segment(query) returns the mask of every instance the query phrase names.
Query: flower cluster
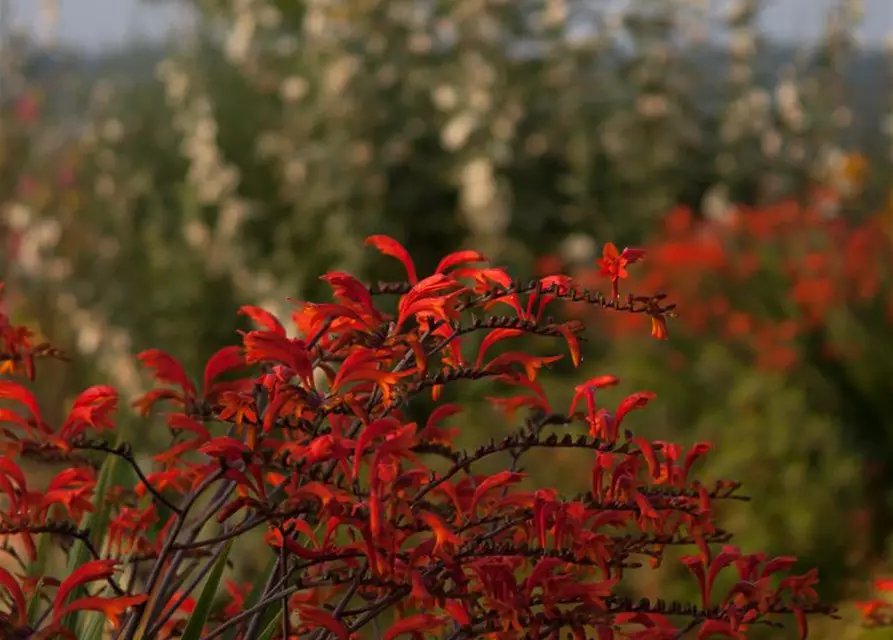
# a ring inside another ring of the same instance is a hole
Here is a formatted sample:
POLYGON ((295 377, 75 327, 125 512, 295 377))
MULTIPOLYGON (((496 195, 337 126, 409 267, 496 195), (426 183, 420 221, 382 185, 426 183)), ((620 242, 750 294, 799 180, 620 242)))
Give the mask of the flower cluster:
MULTIPOLYGON (((682 334, 697 337, 714 336, 746 355, 762 370, 789 371, 803 363, 807 344, 817 344, 821 357, 837 360, 852 356, 858 358, 873 329, 886 331, 893 318, 891 299, 893 244, 889 213, 881 212, 861 219, 830 218, 825 215, 826 195, 818 192, 806 203, 787 199, 765 207, 738 206, 722 221, 698 219, 689 208, 681 207, 672 211, 647 247, 649 260, 634 284, 646 290, 671 289, 685 312, 680 324, 682 334), (849 330, 854 320, 860 323, 860 331, 849 330)), ((626 278, 624 257, 606 244, 602 267, 575 275, 581 283, 590 284, 613 269, 614 278, 626 278)), ((612 335, 627 335, 640 329, 636 318, 618 316, 609 320, 612 335)))
MULTIPOLYGON (((888 599, 884 599, 880 595, 870 600, 856 603, 858 609, 867 628, 881 628, 893 626, 893 604, 888 599)), ((875 590, 880 593, 888 593, 893 591, 893 580, 887 579, 879 579, 874 582, 875 590)))
POLYGON ((715 502, 742 498, 734 481, 697 481, 692 467, 711 447, 647 440, 627 430, 628 415, 655 399, 651 392, 632 393, 611 412, 599 405, 603 388, 620 384, 618 378, 604 374, 578 384, 566 411, 552 405, 537 375, 564 355, 536 356, 504 347, 522 336, 561 339, 579 365, 582 324, 553 320, 545 311, 556 299, 653 318, 656 337, 666 338, 665 295, 620 297, 618 283, 627 265, 645 257, 641 250, 607 251, 601 269, 613 280, 610 297, 578 287, 568 276, 549 276, 522 284, 472 250, 450 254, 429 277, 420 277, 408 252, 390 237, 372 236, 366 243, 404 263, 408 281, 368 285, 341 271, 322 276, 333 292, 333 302, 296 304, 291 331, 277 318, 256 306, 241 309, 257 327, 209 358, 200 385, 166 352, 151 349, 138 356, 158 385, 134 403, 140 413, 166 425, 173 439, 145 468, 126 444, 111 443, 119 400, 116 389, 98 385, 81 393, 61 426, 46 425, 33 395, 15 376, 33 375, 35 358, 61 356, 0 315, 0 398, 16 406, 1 409, 0 518, 6 553, 17 566, 0 567, 2 637, 29 638, 136 638, 357 638, 373 629, 377 637, 538 638, 660 639, 722 636, 742 639, 756 625, 777 625, 791 613, 806 637, 808 614, 834 614, 817 600, 815 571, 791 575, 795 558, 743 553, 715 520, 715 502), (529 415, 513 433, 468 450, 457 447, 463 407, 440 401, 445 386, 486 380, 508 391, 491 401, 508 416, 525 409, 529 415), (692 547, 682 561, 700 585, 699 603, 636 600, 624 596, 624 577, 637 570, 658 568, 667 547, 692 547), (564 497, 552 488, 532 486, 520 464, 538 451, 563 448, 587 452, 592 461, 585 493, 564 497), (234 541, 256 530, 263 533, 270 564, 254 583, 224 579, 234 541), (31 486, 20 464, 24 459, 66 463, 44 491, 31 486), (67 555, 68 571, 60 580, 46 574, 46 542, 58 541, 67 555), (410 420, 408 407, 428 395, 432 407, 423 423, 410 420), (488 474, 479 469, 502 459, 502 470, 488 474), (220 590, 226 606, 211 606, 220 590))

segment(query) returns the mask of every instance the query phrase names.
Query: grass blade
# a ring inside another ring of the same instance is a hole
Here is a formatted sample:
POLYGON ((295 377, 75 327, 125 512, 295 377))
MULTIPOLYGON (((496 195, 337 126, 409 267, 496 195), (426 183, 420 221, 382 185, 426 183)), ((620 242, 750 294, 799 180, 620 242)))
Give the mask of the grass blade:
POLYGON ((28 611, 27 613, 29 624, 35 624, 41 612, 40 607, 41 602, 40 595, 43 579, 47 572, 47 568, 48 557, 52 549, 51 535, 45 533, 39 535, 37 546, 37 556, 34 562, 30 563, 28 569, 29 576, 38 580, 34 595, 28 605, 28 611))
POLYGON ((216 560, 213 568, 196 603, 195 608, 189 618, 181 640, 199 640, 211 612, 211 607, 224 571, 233 540, 231 538, 225 545, 220 555, 216 560))
POLYGON ((282 609, 280 607, 275 616, 270 622, 258 638, 258 640, 271 640, 276 632, 281 628, 282 609))
MULTIPOLYGON (((245 600, 244 609, 249 609, 255 606, 260 600, 266 585, 267 580, 273 571, 277 561, 277 558, 274 554, 269 560, 265 570, 257 575, 252 589, 249 593, 245 600)), ((237 636, 237 628, 232 628, 224 634, 225 640, 234 640, 237 636)), ((267 609, 266 613, 270 612, 267 609)))

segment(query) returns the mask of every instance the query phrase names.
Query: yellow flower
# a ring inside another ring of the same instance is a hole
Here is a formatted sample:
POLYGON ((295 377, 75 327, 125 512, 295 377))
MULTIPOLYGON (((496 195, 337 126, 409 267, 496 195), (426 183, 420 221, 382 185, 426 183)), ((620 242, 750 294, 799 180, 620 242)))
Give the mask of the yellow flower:
POLYGON ((854 152, 846 155, 843 160, 840 171, 840 179, 849 193, 858 193, 861 189, 864 183, 868 169, 868 162, 865 156, 859 153, 854 152))

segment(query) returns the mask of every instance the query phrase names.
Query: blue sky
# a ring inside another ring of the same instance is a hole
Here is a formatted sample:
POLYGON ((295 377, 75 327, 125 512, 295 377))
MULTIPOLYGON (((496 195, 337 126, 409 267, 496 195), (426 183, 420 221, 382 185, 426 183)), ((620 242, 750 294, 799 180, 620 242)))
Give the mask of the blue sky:
MULTIPOLYGON (((120 44, 135 37, 157 37, 168 32, 180 17, 170 6, 149 6, 142 0, 60 0, 62 13, 60 34, 63 39, 94 49, 120 44)), ((767 32, 784 39, 812 40, 821 32, 825 11, 834 0, 768 0, 763 20, 767 32)), ((861 33, 869 43, 880 43, 885 34, 893 30, 893 0, 866 0, 867 15, 861 33)), ((15 22, 33 25, 38 14, 39 0, 11 0, 15 22)), ((719 6, 725 0, 711 0, 719 6)))

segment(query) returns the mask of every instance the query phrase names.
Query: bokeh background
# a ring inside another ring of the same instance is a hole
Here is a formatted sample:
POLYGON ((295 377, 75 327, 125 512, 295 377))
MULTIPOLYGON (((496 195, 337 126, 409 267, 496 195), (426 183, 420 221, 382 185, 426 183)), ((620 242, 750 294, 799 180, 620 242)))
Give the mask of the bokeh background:
MULTIPOLYGON (((544 385, 563 403, 580 377, 612 372, 625 381, 619 393, 653 389, 659 400, 630 418, 630 427, 657 439, 716 442, 704 474, 742 480, 754 502, 729 507, 725 521, 745 549, 798 554, 804 567, 819 566, 825 598, 844 602, 845 621, 816 627, 816 638, 860 638, 863 634, 848 604, 865 596, 871 578, 893 574, 893 0, 255 0, 0 0, 0 278, 9 282, 8 307, 76 357, 69 366, 50 365, 38 389, 48 419, 60 419, 66 401, 87 384, 111 380, 130 398, 147 385, 132 356, 143 348, 162 346, 196 373, 211 352, 235 339, 240 304, 262 305, 288 317, 288 299, 325 296, 317 276, 336 268, 371 278, 401 277, 398 268, 361 247, 368 233, 388 233, 407 245, 421 270, 431 270, 445 252, 474 247, 522 275, 569 272, 598 286, 593 262, 605 241, 647 247, 650 256, 630 282, 637 291, 666 290, 681 306, 668 343, 649 340, 647 326, 594 316, 582 372, 559 366, 548 373, 544 385)), ((642 596, 691 597, 691 579, 667 570, 633 585, 642 596)), ((540 481, 568 488, 582 482, 570 460, 558 458, 527 469, 540 481)), ((480 390, 457 398, 472 406, 463 437, 484 440, 493 418, 480 390)), ((144 450, 165 437, 128 419, 131 438, 144 450)))

